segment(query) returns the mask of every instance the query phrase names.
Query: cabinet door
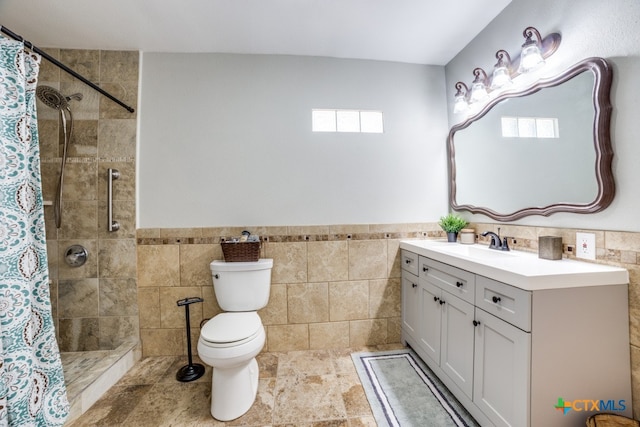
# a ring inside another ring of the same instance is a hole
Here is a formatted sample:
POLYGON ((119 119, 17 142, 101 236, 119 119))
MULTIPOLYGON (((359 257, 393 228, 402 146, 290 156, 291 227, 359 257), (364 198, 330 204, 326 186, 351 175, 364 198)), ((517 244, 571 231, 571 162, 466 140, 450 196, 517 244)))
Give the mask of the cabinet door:
POLYGON ((420 301, 419 305, 421 308, 421 317, 418 331, 419 337, 419 343, 428 357, 432 359, 436 364, 440 364, 441 334, 441 316, 442 310, 440 302, 440 298, 442 290, 420 277, 420 295, 419 297, 420 301))
POLYGON ((402 325, 404 332, 411 336, 411 337, 418 340, 418 335, 417 331, 420 320, 419 313, 419 284, 418 277, 403 270, 402 279, 402 325))
POLYGON ((443 310, 441 346, 441 359, 440 366, 444 371, 460 388, 470 399, 472 398, 473 380, 474 334, 474 306, 467 302, 455 296, 443 291, 440 299, 446 303, 442 305, 443 310))
POLYGON ((476 321, 480 322, 475 331, 475 347, 473 401, 488 418, 497 426, 510 426, 517 427, 529 425, 530 413, 530 365, 531 335, 504 321, 480 309, 476 309, 476 321))

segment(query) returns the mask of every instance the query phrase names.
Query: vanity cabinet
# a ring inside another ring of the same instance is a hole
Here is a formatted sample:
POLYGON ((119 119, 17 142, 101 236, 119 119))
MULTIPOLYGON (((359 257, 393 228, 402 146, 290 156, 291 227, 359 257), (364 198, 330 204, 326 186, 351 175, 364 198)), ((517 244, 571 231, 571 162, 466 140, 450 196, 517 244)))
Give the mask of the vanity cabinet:
POLYGON ((477 324, 475 334, 473 404, 496 425, 527 426, 529 416, 528 407, 530 384, 530 368, 531 334, 521 330, 514 326, 487 313, 477 308, 475 320, 477 324))
POLYGON ((419 310, 422 314, 418 328, 420 332, 418 344, 423 350, 425 355, 449 377, 468 397, 472 396, 474 316, 474 307, 472 303, 474 290, 474 275, 446 265, 421 257, 419 261, 420 270, 419 285, 419 310))
MULTIPOLYGON (((482 426, 567 426, 584 425, 586 418, 595 412, 580 410, 564 411, 555 407, 561 397, 564 402, 591 400, 608 404, 616 401, 616 413, 629 416, 632 412, 628 317, 628 273, 618 275, 612 284, 596 285, 610 267, 577 262, 544 264, 543 268, 554 268, 553 276, 539 269, 536 255, 530 270, 540 277, 539 284, 529 285, 525 276, 505 274, 498 268, 477 260, 466 262, 417 247, 401 242, 402 272, 402 340, 409 344, 482 426)), ((518 265, 518 260, 495 265, 518 265)))
POLYGON ((405 334, 409 335, 415 339, 418 339, 418 325, 420 321, 418 277, 418 255, 407 251, 401 251, 401 260, 403 272, 402 275, 402 287, 401 291, 402 295, 402 329, 405 334))

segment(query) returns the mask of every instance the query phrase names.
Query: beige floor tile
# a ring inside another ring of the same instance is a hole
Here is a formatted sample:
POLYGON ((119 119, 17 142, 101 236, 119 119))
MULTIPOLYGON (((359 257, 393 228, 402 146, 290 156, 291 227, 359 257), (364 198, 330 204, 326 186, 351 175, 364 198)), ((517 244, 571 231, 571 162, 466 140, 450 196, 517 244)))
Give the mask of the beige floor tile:
POLYGON ((318 350, 316 351, 292 351, 280 356, 278 366, 278 377, 289 376, 300 376, 335 374, 332 358, 330 352, 326 350, 318 350))
POLYGON ((138 385, 124 386, 116 385, 111 389, 107 395, 99 400, 86 412, 74 422, 72 422, 68 427, 102 426, 106 426, 126 425, 125 420, 142 400, 153 386, 151 385, 138 385))
POLYGON ((346 412, 336 374, 327 375, 294 376, 278 377, 276 382, 275 399, 274 424, 324 421, 346 418, 346 412))
MULTIPOLYGON (((106 426, 167 427, 218 426, 238 426, 353 427, 376 426, 373 416, 351 358, 351 353, 355 351, 375 351, 377 347, 364 347, 355 349, 315 350, 280 352, 262 352, 257 358, 260 370, 260 377, 256 401, 249 411, 237 419, 225 423, 216 420, 210 415, 212 367, 206 366, 205 374, 198 380, 187 383, 176 382, 175 375, 179 368, 188 363, 187 358, 183 356, 148 357, 141 360, 90 409, 67 427, 106 426)), ((196 355, 193 363, 202 363, 196 355)))
POLYGON ((206 425, 213 421, 210 412, 211 386, 207 383, 166 383, 154 384, 124 422, 123 425, 146 427, 206 425))
POLYGON ((117 385, 121 386, 125 386, 147 384, 154 384, 159 382, 165 378, 168 370, 178 360, 183 358, 179 357, 168 357, 148 357, 140 360, 124 375, 117 385))

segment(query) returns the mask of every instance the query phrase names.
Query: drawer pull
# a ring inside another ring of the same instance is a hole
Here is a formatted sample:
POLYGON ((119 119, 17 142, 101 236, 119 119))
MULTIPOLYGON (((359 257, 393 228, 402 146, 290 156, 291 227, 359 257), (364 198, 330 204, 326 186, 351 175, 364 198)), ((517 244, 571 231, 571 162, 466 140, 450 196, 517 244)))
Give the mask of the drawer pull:
POLYGON ((412 260, 410 259, 405 259, 405 263, 407 264, 411 264, 412 260))
POLYGON ((416 288, 417 286, 417 284, 413 283, 412 284, 412 288, 416 288))
POLYGON ((500 302, 501 300, 501 298, 499 297, 493 296, 492 299, 493 303, 497 303, 496 304, 500 302))
POLYGON ((459 288, 460 288, 465 284, 462 282, 458 282, 460 281, 456 282, 456 286, 459 288))
POLYGON ((426 272, 430 269, 428 267, 424 266, 423 267, 423 272, 426 272))
POLYGON ((474 326, 476 327, 480 325, 480 321, 478 321, 474 320, 473 323, 474 326))

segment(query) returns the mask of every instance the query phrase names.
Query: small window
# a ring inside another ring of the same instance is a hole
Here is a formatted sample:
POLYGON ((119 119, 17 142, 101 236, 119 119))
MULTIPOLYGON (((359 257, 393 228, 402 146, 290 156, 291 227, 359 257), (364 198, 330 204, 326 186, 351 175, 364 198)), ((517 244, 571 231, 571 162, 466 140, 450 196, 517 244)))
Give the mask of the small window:
POLYGON ((383 133, 383 115, 381 111, 340 110, 318 109, 312 110, 312 132, 337 132, 360 133, 383 133))
POLYGON ((506 138, 536 138, 540 139, 551 138, 559 138, 558 123, 558 118, 515 117, 511 117, 505 116, 501 118, 502 136, 506 138))
POLYGON ((312 128, 313 132, 336 132, 336 114, 335 110, 313 110, 312 115, 312 128))
POLYGON ((381 111, 360 111, 360 131, 364 133, 383 133, 383 119, 381 111))
POLYGON ((336 110, 337 124, 337 132, 353 132, 355 133, 360 132, 360 119, 358 111, 350 110, 336 110))

